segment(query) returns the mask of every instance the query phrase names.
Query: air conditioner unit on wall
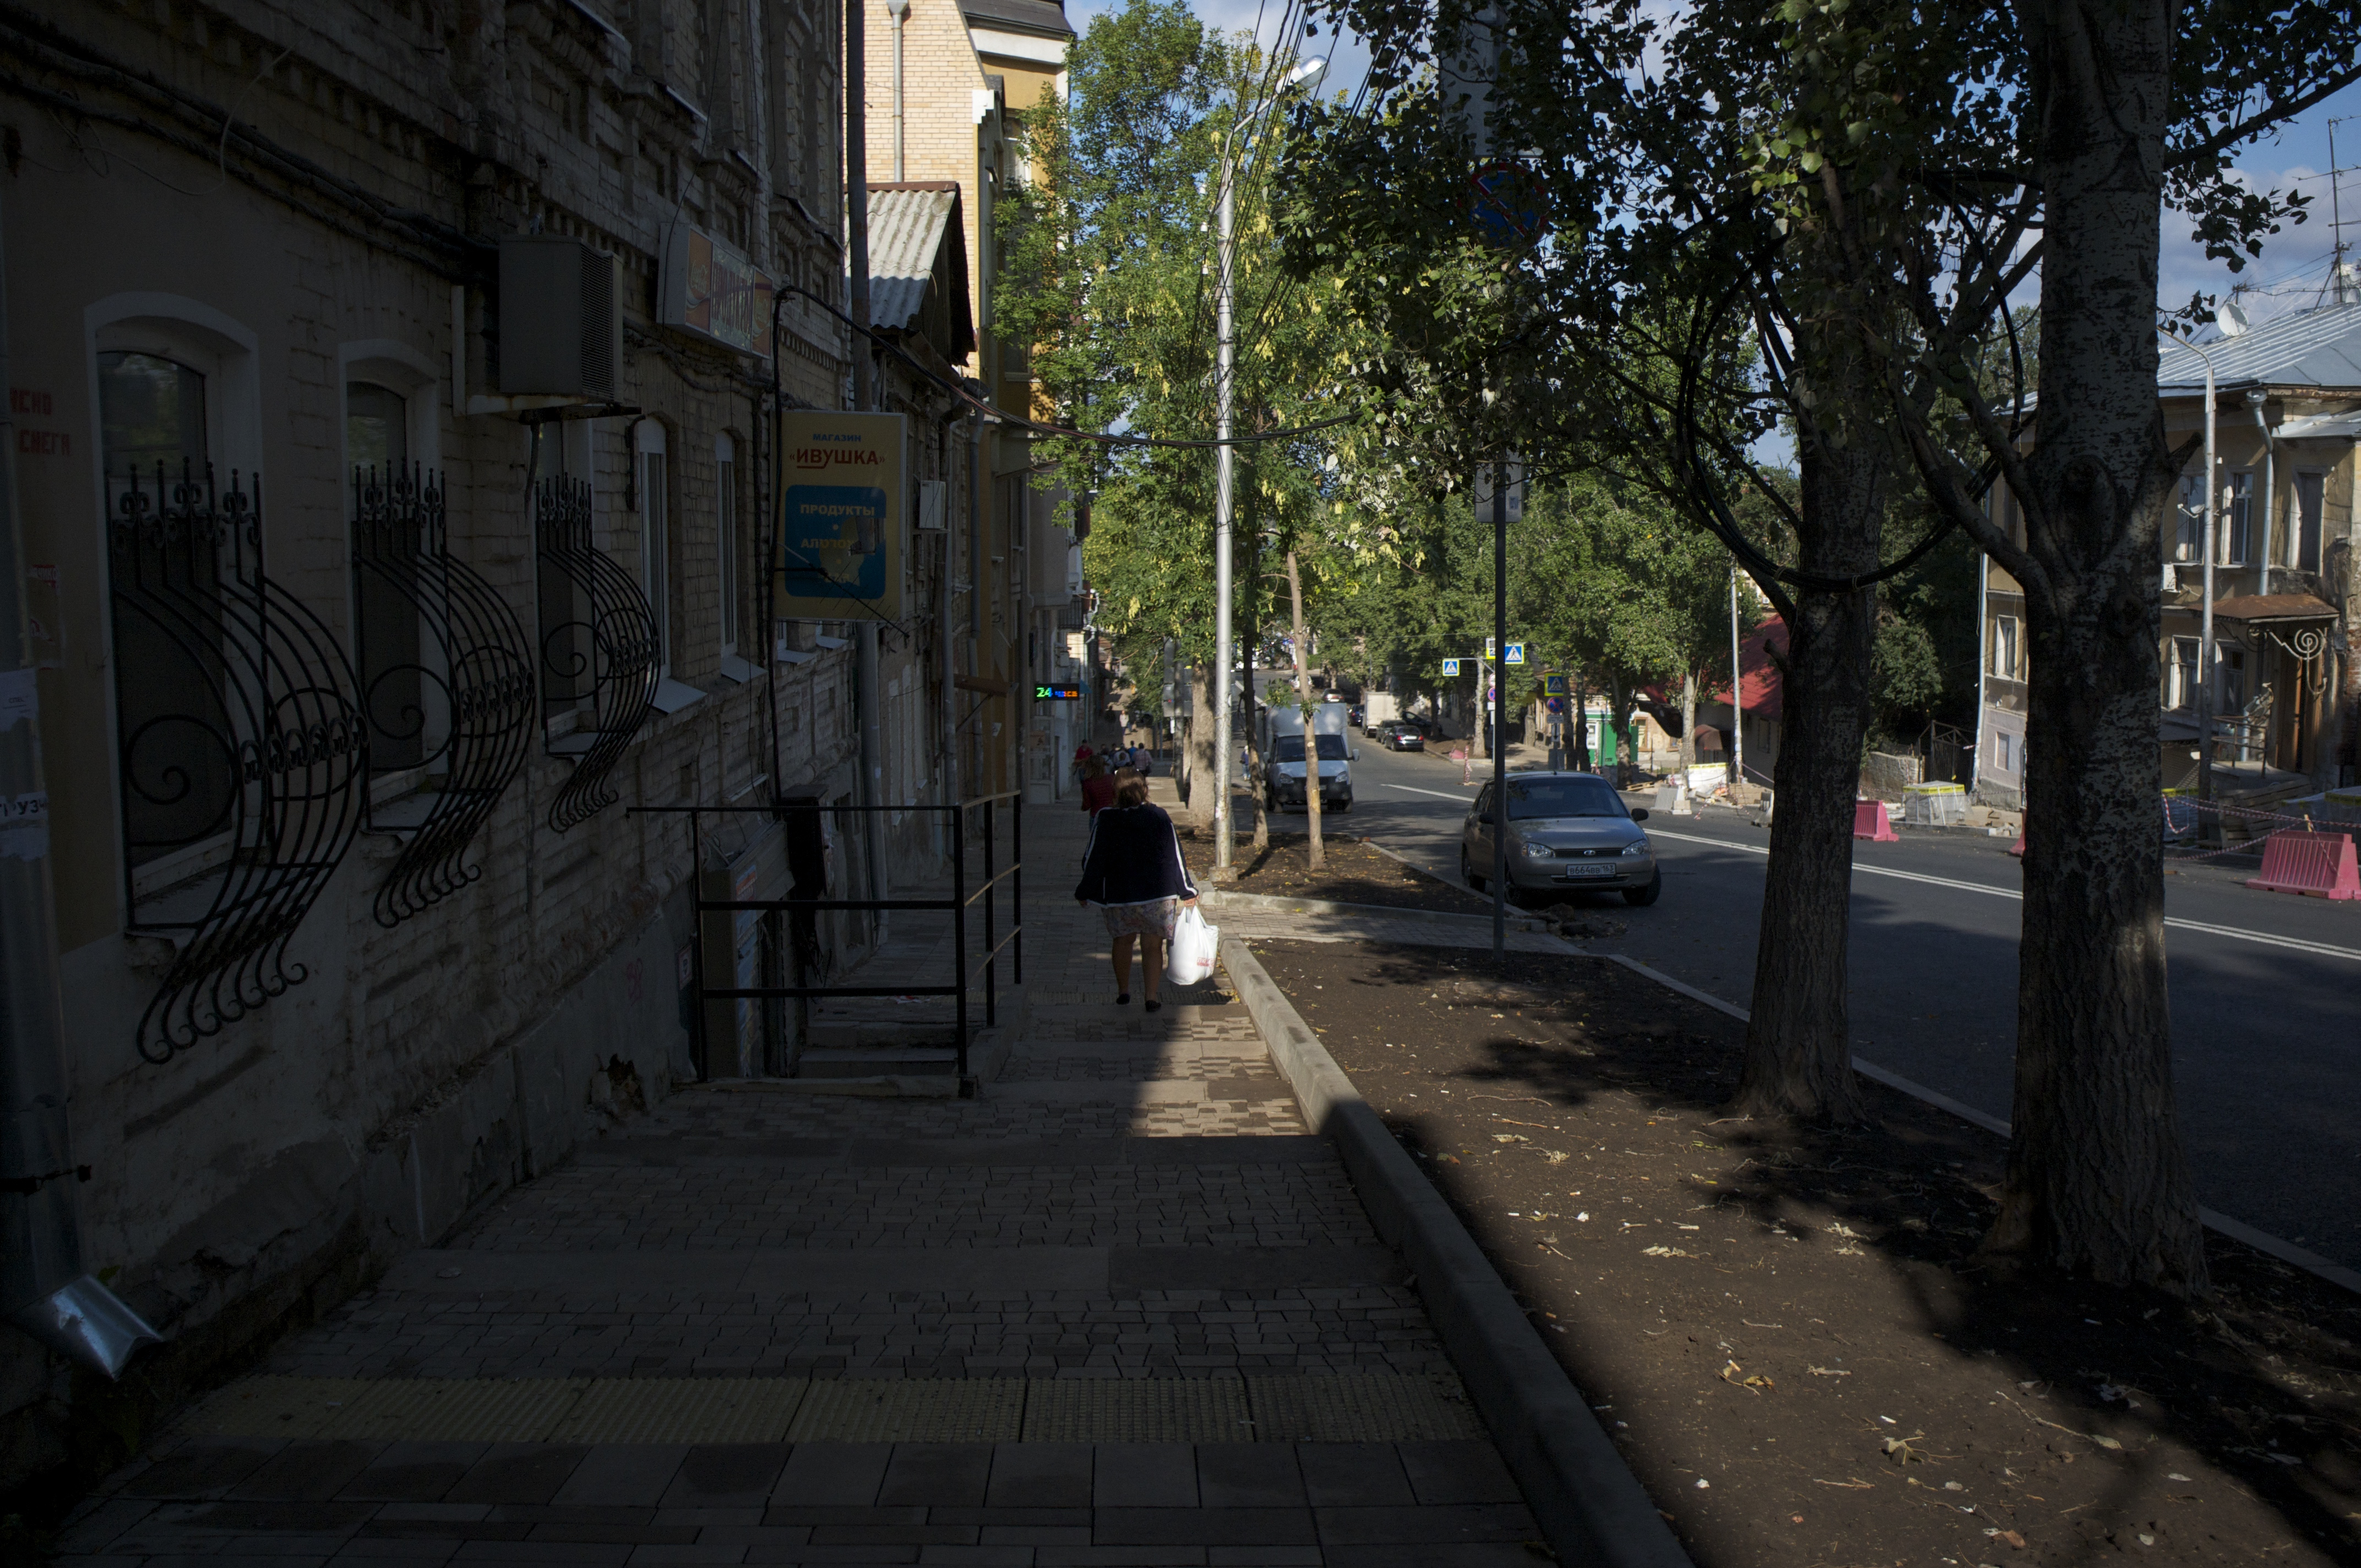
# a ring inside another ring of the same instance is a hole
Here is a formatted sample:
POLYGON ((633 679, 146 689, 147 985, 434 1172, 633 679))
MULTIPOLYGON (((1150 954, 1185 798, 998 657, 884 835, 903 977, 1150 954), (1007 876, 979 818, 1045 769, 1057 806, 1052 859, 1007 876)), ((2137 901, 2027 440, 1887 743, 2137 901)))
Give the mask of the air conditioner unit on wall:
POLYGON ((500 391, 504 395, 577 397, 612 401, 618 400, 622 359, 620 268, 616 257, 565 236, 524 236, 501 239, 499 273, 500 391))

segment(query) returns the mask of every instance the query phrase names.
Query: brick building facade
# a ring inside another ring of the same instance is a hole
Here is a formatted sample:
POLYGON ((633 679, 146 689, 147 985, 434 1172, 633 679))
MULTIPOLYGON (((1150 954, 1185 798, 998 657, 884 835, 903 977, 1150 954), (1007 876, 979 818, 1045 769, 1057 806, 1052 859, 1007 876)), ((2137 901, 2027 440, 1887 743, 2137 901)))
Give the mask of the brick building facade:
MULTIPOLYGON (((919 806, 952 785, 949 632, 958 542, 905 535, 905 616, 877 633, 873 671, 846 623, 774 623, 770 601, 775 410, 845 407, 852 345, 840 319, 805 296, 843 299, 840 14, 834 0, 282 5, 277 0, 34 0, 0 8, 0 199, 15 458, 56 913, 82 1264, 165 1334, 102 1420, 62 1357, 0 1332, 0 1472, 15 1483, 137 1434, 137 1419, 344 1298, 399 1251, 438 1239, 474 1207, 686 1078, 779 1069, 697 1047, 679 982, 692 926, 688 829, 631 808, 778 799, 919 806), (586 321, 604 288, 620 297, 619 356, 548 312, 578 277, 586 321), (583 364, 583 388, 517 391, 520 364, 552 346, 583 364), (516 285, 520 238, 571 269, 549 300, 516 285), (708 280, 778 288, 777 321, 708 280)), ((935 483, 937 516, 964 514, 971 483, 948 393, 895 372, 886 403, 909 414, 909 492, 935 483)), ((830 886, 928 873, 939 850, 932 817, 910 810, 829 844, 830 886)), ((813 962, 831 971, 861 956, 862 926, 836 918, 813 962)))

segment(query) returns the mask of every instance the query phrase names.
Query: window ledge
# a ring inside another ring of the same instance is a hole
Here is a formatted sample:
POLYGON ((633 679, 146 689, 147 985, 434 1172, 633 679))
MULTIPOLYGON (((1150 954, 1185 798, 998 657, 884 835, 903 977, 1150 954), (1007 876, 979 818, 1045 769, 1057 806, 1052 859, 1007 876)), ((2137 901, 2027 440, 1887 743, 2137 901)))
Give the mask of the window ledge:
POLYGON ((731 652, 723 655, 719 663, 719 672, 722 678, 737 685, 749 684, 758 679, 761 673, 758 666, 731 652))
POLYGON ((650 706, 658 712, 668 716, 679 713, 703 700, 708 693, 666 676, 659 679, 656 690, 650 698, 650 706))

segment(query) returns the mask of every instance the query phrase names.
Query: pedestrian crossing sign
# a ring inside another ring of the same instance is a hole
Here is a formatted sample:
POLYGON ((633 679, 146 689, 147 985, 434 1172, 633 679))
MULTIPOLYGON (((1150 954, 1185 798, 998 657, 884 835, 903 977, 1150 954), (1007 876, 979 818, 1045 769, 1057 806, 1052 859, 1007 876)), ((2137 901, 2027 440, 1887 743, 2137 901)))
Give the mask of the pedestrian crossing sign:
POLYGON ((1564 674, 1550 674, 1543 676, 1545 695, 1553 696, 1563 696, 1568 694, 1567 678, 1564 674))
POLYGON ((1448 658, 1443 661, 1443 674, 1446 678, 1456 677, 1460 674, 1461 660, 1455 658, 1448 658))
POLYGON ((1511 642, 1507 644, 1506 663, 1512 665, 1521 665, 1526 663, 1525 652, 1526 645, 1521 642, 1511 642))

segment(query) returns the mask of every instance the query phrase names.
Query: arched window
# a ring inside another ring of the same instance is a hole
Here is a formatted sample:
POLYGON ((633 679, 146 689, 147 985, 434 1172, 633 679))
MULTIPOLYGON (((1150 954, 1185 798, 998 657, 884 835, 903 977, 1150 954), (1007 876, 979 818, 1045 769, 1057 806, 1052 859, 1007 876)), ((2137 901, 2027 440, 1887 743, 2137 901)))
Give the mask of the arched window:
POLYGON ((289 938, 327 885, 357 830, 365 786, 366 736, 345 652, 317 611, 268 575, 254 334, 202 302, 141 292, 99 301, 86 313, 99 417, 120 813, 126 928, 173 934, 174 957, 137 1026, 138 1050, 157 1062, 214 1035, 305 977, 287 957, 289 938))
POLYGON ((390 387, 356 379, 346 384, 346 454, 354 488, 356 529, 374 529, 389 537, 357 540, 356 557, 365 565, 354 576, 355 650, 357 674, 369 726, 371 772, 379 774, 414 768, 440 749, 449 723, 439 672, 429 672, 422 644, 418 543, 393 521, 390 496, 408 493, 412 479, 408 400, 390 387))
POLYGON ((162 353, 115 349, 97 356, 102 453, 118 594, 136 590, 155 613, 114 616, 114 649, 118 678, 117 730, 122 760, 124 840, 129 868, 136 870, 185 852, 201 852, 229 831, 236 804, 234 727, 225 698, 224 650, 219 643, 221 564, 215 542, 181 534, 164 525, 125 532, 117 525, 132 510, 161 516, 180 490, 206 486, 212 446, 206 369, 162 353))

